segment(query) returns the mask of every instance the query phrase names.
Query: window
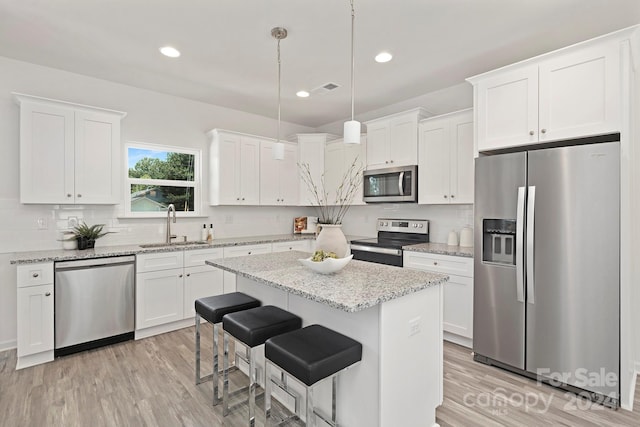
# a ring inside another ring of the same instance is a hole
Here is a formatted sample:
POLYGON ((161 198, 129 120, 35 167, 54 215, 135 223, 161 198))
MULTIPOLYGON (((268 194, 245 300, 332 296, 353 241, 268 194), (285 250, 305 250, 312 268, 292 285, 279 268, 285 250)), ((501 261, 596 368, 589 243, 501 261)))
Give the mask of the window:
POLYGON ((170 203, 174 205, 177 213, 183 216, 199 216, 201 203, 200 194, 200 174, 201 152, 197 150, 162 146, 131 142, 126 145, 126 157, 127 173, 125 181, 127 186, 126 193, 130 195, 126 200, 126 215, 143 217, 164 216, 170 203))

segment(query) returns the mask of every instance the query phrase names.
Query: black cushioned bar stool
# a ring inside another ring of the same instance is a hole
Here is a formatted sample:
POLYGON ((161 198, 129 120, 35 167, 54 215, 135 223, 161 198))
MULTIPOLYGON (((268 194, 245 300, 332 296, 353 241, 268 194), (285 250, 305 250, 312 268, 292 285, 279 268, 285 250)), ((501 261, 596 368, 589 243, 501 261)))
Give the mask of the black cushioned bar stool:
MULTIPOLYGON (((242 359, 249 365, 249 394, 248 398, 249 416, 249 426, 255 426, 255 395, 257 383, 254 349, 263 344, 268 339, 275 336, 296 330, 301 328, 302 321, 300 317, 274 306, 267 305, 239 312, 228 314, 223 317, 224 343, 224 355, 223 370, 224 374, 223 389, 223 416, 229 415, 229 386, 228 371, 229 363, 228 350, 229 336, 233 337, 238 344, 244 345, 246 358, 242 359)), ((236 350, 237 357, 241 357, 236 350)))
MULTIPOLYGON (((306 386, 306 399, 307 403, 306 420, 306 426, 315 426, 316 416, 335 427, 336 423, 337 378, 340 372, 362 359, 362 344, 346 336, 320 325, 312 325, 295 331, 274 337, 266 341, 265 348, 266 381, 265 386, 265 409, 267 422, 270 426, 270 407, 272 383, 297 400, 297 396, 289 391, 286 378, 288 374, 293 376, 306 386), (313 386, 324 379, 332 379, 332 413, 330 418, 314 407, 313 394, 313 386), (281 381, 270 375, 272 365, 281 370, 281 381)), ((299 404, 296 400, 295 406, 298 417, 299 404)))
POLYGON ((223 315, 261 306, 261 301, 239 292, 230 293, 197 299, 195 302, 195 308, 196 314, 195 321, 196 333, 195 337, 196 345, 196 369, 195 373, 196 381, 196 385, 209 380, 213 378, 213 405, 219 404, 221 400, 218 394, 218 343, 219 325, 222 321, 223 315), (201 317, 213 325, 213 369, 212 374, 202 377, 200 375, 200 327, 201 317))

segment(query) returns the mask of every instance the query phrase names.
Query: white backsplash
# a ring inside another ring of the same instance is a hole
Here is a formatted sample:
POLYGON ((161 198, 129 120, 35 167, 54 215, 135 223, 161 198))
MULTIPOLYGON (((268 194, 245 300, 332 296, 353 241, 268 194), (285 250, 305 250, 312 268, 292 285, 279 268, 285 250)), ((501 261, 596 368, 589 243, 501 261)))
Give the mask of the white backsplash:
POLYGON ((454 230, 459 233, 461 228, 467 226, 473 227, 473 205, 429 205, 407 204, 371 204, 364 206, 353 206, 345 216, 343 228, 345 234, 357 236, 367 236, 374 237, 376 233, 376 219, 381 218, 424 219, 430 220, 430 242, 446 243, 449 231, 454 230))

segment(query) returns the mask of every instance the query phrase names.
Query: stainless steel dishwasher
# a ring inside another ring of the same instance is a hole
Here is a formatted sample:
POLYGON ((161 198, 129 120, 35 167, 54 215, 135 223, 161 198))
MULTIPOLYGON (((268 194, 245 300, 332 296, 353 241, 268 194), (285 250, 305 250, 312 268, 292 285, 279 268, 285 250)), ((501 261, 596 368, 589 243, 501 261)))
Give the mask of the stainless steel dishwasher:
POLYGON ((117 256, 111 257, 69 261, 55 263, 54 295, 55 299, 55 356, 61 356, 105 345, 132 339, 134 334, 135 280, 134 268, 136 256, 117 256))

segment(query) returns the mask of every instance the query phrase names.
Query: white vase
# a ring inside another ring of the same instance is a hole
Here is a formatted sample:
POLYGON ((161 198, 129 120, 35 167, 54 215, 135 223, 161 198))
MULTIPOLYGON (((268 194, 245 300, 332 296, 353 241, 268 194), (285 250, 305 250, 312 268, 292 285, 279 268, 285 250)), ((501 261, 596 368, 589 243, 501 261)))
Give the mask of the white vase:
POLYGON ((341 228, 343 225, 323 224, 317 224, 320 231, 316 239, 316 251, 321 249, 327 252, 335 252, 339 259, 347 256, 349 252, 349 245, 341 228))

